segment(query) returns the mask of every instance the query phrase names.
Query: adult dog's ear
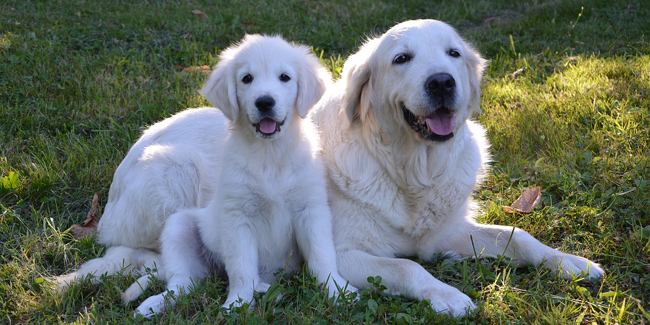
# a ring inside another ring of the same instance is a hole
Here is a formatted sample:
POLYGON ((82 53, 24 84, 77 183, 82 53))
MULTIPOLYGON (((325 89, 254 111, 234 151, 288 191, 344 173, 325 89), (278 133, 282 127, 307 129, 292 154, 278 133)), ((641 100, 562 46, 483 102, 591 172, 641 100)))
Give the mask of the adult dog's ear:
POLYGON ((370 95, 372 86, 370 81, 371 75, 371 71, 370 66, 373 54, 376 50, 380 42, 380 38, 376 38, 368 41, 354 54, 347 59, 342 72, 342 78, 346 83, 345 91, 343 97, 343 106, 342 111, 346 116, 346 120, 349 124, 343 127, 350 127, 355 119, 361 118, 363 120, 368 111, 372 105, 370 95))
POLYGON ((298 85, 298 93, 296 101, 296 109, 301 118, 305 118, 308 112, 317 102, 322 96, 328 87, 332 83, 331 74, 325 69, 316 56, 312 54, 308 48, 304 46, 298 46, 297 49, 303 53, 298 72, 299 74, 297 83, 298 85))
POLYGON ((218 64, 212 72, 204 86, 200 92, 212 105, 221 110, 228 119, 234 122, 239 114, 239 108, 236 91, 237 86, 235 72, 234 59, 239 49, 238 44, 225 50, 220 54, 218 64))
POLYGON ((469 106, 470 112, 475 113, 481 113, 480 104, 480 85, 482 77, 487 61, 481 57, 481 55, 469 44, 465 42, 465 60, 466 68, 468 72, 471 95, 469 106))

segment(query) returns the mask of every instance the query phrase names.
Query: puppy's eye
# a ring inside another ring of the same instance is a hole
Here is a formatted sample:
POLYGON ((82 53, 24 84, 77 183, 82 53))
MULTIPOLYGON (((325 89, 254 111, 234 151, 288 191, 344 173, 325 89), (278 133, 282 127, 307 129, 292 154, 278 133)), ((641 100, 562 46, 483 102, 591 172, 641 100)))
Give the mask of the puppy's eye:
POLYGON ((447 54, 452 57, 457 58, 461 56, 459 51, 455 49, 450 49, 447 54))
POLYGON ((247 74, 243 76, 242 81, 244 84, 248 84, 252 82, 253 81, 253 77, 249 74, 247 74))
POLYGON ((281 82, 287 82, 292 79, 287 75, 288 74, 282 73, 279 78, 281 82))
POLYGON ((405 53, 400 53, 393 59, 393 63, 396 64, 402 64, 407 62, 411 60, 413 55, 405 53))

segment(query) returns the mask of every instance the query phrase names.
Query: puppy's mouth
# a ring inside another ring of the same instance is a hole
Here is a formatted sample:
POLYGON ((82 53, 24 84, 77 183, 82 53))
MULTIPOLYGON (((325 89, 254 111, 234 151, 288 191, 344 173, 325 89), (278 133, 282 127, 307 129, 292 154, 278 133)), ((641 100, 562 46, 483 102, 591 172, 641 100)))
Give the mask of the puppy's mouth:
POLYGON ((455 125, 455 115, 446 107, 440 107, 433 113, 426 116, 416 116, 409 110, 406 107, 402 106, 403 114, 406 122, 412 130, 419 134, 422 138, 431 141, 437 141, 441 142, 451 139, 453 136, 453 129, 455 125))
POLYGON ((259 123, 255 123, 252 125, 256 128, 256 132, 263 138, 271 138, 281 131, 281 127, 285 121, 278 122, 268 117, 264 117, 259 123))

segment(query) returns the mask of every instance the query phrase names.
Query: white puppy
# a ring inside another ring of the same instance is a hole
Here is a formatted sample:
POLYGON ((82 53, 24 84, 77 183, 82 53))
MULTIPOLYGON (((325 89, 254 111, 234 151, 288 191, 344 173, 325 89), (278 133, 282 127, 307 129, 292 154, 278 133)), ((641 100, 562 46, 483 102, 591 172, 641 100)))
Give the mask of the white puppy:
MULTIPOLYGON (((160 253, 160 235, 170 215, 182 209, 205 207, 213 195, 223 162, 224 144, 228 127, 248 128, 251 133, 275 137, 281 133, 272 133, 274 125, 282 133, 287 133, 286 140, 266 139, 268 150, 277 150, 309 152, 309 158, 298 155, 285 157, 273 163, 277 168, 264 167, 267 172, 288 177, 282 181, 299 180, 305 186, 314 185, 313 190, 317 192, 322 175, 320 164, 312 154, 317 148, 311 145, 316 139, 307 121, 293 121, 297 115, 304 116, 308 110, 321 96, 330 82, 330 76, 305 46, 292 47, 278 37, 251 36, 246 37, 242 44, 229 48, 221 53, 219 63, 203 91, 208 100, 220 107, 228 117, 234 120, 240 114, 261 112, 255 103, 261 97, 269 96, 277 102, 269 112, 282 121, 272 121, 267 118, 243 126, 244 118, 231 123, 219 110, 212 108, 189 109, 149 127, 133 146, 116 171, 110 189, 107 203, 98 227, 98 242, 108 247, 105 256, 86 262, 76 271, 55 278, 61 292, 80 278, 92 275, 91 280, 98 283, 101 274, 111 275, 123 270, 144 275, 122 296, 126 300, 134 300, 148 284, 147 270, 153 270, 155 275, 164 278, 160 253), (244 69, 255 78, 254 82, 244 83, 244 69), (307 165, 284 165, 283 162, 301 160, 307 165), (305 180, 298 179, 306 172, 305 180), (303 135, 311 138, 295 138, 303 135), (288 172, 295 169, 295 175, 288 172)), ((314 222, 324 223, 318 233, 324 233, 324 248, 316 250, 326 259, 331 259, 333 253, 327 251, 329 223, 326 216, 314 222)), ((257 162, 272 159, 277 152, 258 152, 252 161, 257 162)), ((297 192, 303 200, 324 201, 325 194, 310 194, 297 192)), ((279 202, 286 208, 293 205, 280 200, 280 186, 270 192, 277 193, 279 202)), ((267 191, 270 184, 255 183, 257 189, 267 191)), ((307 250, 304 255, 320 261, 307 250)), ((327 216, 329 209, 325 206, 320 212, 327 216)), ((321 240, 320 234, 304 234, 321 240)), ((262 98, 260 106, 271 105, 262 98)), ((320 265, 314 263, 315 270, 323 271, 320 265)), ((321 279, 328 275, 318 273, 321 279)), ((306 223, 301 229, 314 224, 306 223)), ((295 257, 292 263, 299 263, 295 257)))
MULTIPOLYGON (((147 316, 160 312, 166 305, 173 305, 175 300, 168 296, 171 291, 177 296, 187 290, 193 282, 200 281, 215 271, 226 271, 229 282, 229 292, 224 307, 252 302, 254 291, 264 292, 275 279, 274 272, 286 267, 288 272, 298 271, 302 262, 307 261, 310 272, 328 289, 331 298, 338 294, 337 286, 345 287, 346 282, 337 271, 324 171, 318 152, 319 139, 313 124, 305 118, 308 111, 320 97, 329 81, 329 75, 305 46, 291 46, 279 37, 247 36, 242 43, 223 52, 219 63, 201 93, 224 114, 206 109, 185 113, 203 115, 204 119, 195 126, 180 122, 167 125, 165 131, 175 133, 192 129, 199 126, 212 137, 210 144, 216 155, 210 163, 215 180, 212 198, 207 207, 182 210, 169 217, 161 235, 163 267, 167 282, 167 292, 147 298, 136 311, 147 316)), ((187 134, 183 139, 188 152, 204 145, 205 138, 187 134)), ((126 301, 134 300, 142 291, 143 277, 123 295, 126 301)), ((357 290, 348 286, 347 291, 357 290)))
POLYGON ((356 287, 365 287, 369 276, 380 275, 389 291, 417 299, 429 299, 434 310, 460 316, 475 307, 470 298, 455 288, 439 281, 417 263, 398 256, 416 256, 429 261, 436 252, 459 257, 475 256, 492 257, 503 254, 525 264, 543 265, 566 276, 586 272, 590 278, 604 275, 599 265, 581 257, 563 253, 544 245, 523 230, 508 226, 484 225, 474 222, 474 204, 470 197, 488 167, 488 144, 483 127, 468 118, 479 111, 480 96, 479 85, 485 61, 450 26, 435 20, 416 20, 398 24, 381 36, 370 40, 346 61, 341 80, 327 92, 318 104, 313 116, 321 132, 323 157, 328 170, 330 203, 334 219, 334 237, 340 273, 356 287))

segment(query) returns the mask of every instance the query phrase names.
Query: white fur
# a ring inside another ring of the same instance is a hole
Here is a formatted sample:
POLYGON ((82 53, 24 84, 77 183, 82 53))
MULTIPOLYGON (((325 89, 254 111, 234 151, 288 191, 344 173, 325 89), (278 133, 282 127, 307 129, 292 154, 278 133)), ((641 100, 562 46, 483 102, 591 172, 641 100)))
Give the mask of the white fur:
MULTIPOLYGON (((98 227, 98 242, 109 247, 104 256, 87 262, 77 271, 55 278, 61 292, 80 278, 92 275, 91 280, 97 282, 101 274, 111 275, 121 270, 130 271, 141 276, 122 296, 125 301, 135 300, 147 288, 151 275, 169 279, 170 288, 178 289, 178 275, 200 279, 206 276, 205 259, 185 260, 182 265, 169 260, 177 252, 180 259, 204 252, 195 220, 189 216, 194 208, 205 208, 217 189, 227 188, 220 195, 239 195, 241 178, 257 176, 247 181, 255 188, 268 204, 260 217, 268 218, 267 224, 256 222, 257 245, 246 246, 265 248, 259 260, 260 272, 271 282, 270 276, 288 260, 288 249, 294 249, 291 264, 295 270, 302 257, 308 261, 310 269, 322 284, 330 276, 341 286, 346 284, 336 271, 329 211, 326 203, 325 182, 321 164, 316 156, 318 139, 310 122, 301 119, 322 95, 332 78, 306 47, 290 45, 280 38, 249 35, 238 45, 232 46, 221 53, 219 63, 207 81, 202 93, 213 104, 221 109, 207 108, 188 109, 148 128, 133 146, 116 171, 105 210, 98 227), (255 105, 255 97, 268 94, 277 100, 273 112, 279 120, 284 119, 281 139, 260 139, 253 126, 247 121, 259 118, 255 105), (253 73, 256 81, 247 86, 241 84, 242 73, 253 73), (225 152, 230 157, 225 160, 232 173, 220 178, 225 152), (160 256, 162 228, 170 239, 161 245, 170 253, 160 256), (283 72, 291 77, 290 82, 278 82, 278 76, 283 72), (243 164, 254 164, 249 174, 236 175, 244 170, 243 164), (226 139, 230 127, 238 136, 231 137, 226 148, 226 139), (169 273, 162 266, 162 257, 168 258, 169 273), (237 185, 223 186, 229 180, 237 185), (292 215, 282 214, 296 209, 292 215), (194 273, 183 273, 187 268, 194 273)), ((209 230, 204 230, 207 240, 229 243, 218 234, 235 235, 215 228, 213 221, 205 221, 209 230)), ((252 292, 249 284, 232 291, 245 298, 252 292)), ((224 201, 237 205, 244 197, 224 201)), ((328 287, 331 294, 335 294, 334 282, 330 281, 328 287)), ((250 274, 255 265, 247 265, 246 274, 250 274)), ((259 290, 264 291, 264 283, 255 283, 259 290)), ((161 311, 163 302, 153 308, 161 311)), ((245 281, 260 282, 254 277, 245 281)), ((207 248, 225 249, 208 245, 207 248)))
POLYGON ((86 276, 92 275, 91 280, 97 282, 102 274, 112 275, 121 270, 132 271, 137 275, 146 274, 146 267, 160 265, 160 246, 159 237, 167 217, 181 209, 206 205, 213 192, 215 180, 214 171, 221 154, 219 148, 226 134, 215 133, 214 129, 226 128, 226 120, 220 112, 213 108, 200 108, 186 110, 148 128, 134 145, 116 170, 110 189, 107 204, 98 226, 98 243, 109 247, 105 255, 87 262, 74 272, 55 278, 61 292, 66 290, 69 285, 86 276))
POLYGON ((432 20, 416 20, 398 24, 383 35, 369 41, 347 60, 341 79, 323 97, 315 109, 313 118, 321 131, 322 154, 328 171, 330 204, 334 218, 334 235, 339 271, 354 287, 367 287, 367 277, 380 275, 389 291, 417 299, 429 299, 434 310, 460 316, 476 307, 470 298, 455 288, 439 281, 417 263, 398 256, 417 256, 428 261, 437 253, 467 257, 482 253, 483 258, 503 254, 525 264, 544 265, 566 277, 584 272, 591 278, 603 276, 603 271, 599 265, 584 258, 563 253, 544 245, 523 230, 508 226, 484 225, 474 222, 474 205, 470 196, 488 167, 488 143, 483 126, 469 119, 473 113, 479 111, 479 85, 485 61, 446 24, 432 20), (434 110, 423 86, 428 77, 437 73, 448 73, 456 80, 456 90, 454 136, 445 142, 434 142, 424 139, 406 124, 401 107, 405 106, 418 116, 426 116, 434 110), (408 63, 392 64, 396 55, 407 52, 413 56, 408 63), (449 56, 449 49, 458 50, 460 57, 449 56))
MULTIPOLYGON (((325 284, 331 297, 335 297, 347 282, 338 274, 331 227, 331 216, 328 204, 324 171, 318 152, 319 138, 311 121, 303 118, 324 92, 330 76, 314 56, 304 46, 292 46, 278 37, 247 36, 241 44, 231 47, 222 53, 221 59, 201 93, 224 113, 205 117, 213 126, 206 132, 214 137, 211 148, 217 155, 210 157, 213 196, 207 206, 180 210, 167 219, 161 237, 163 272, 168 285, 164 293, 147 298, 137 309, 137 313, 150 316, 175 303, 174 298, 190 289, 192 284, 215 272, 228 275, 229 291, 224 308, 252 302, 254 291, 265 292, 275 278, 274 273, 287 265, 287 272, 298 271, 302 262, 307 261, 309 270, 321 284, 325 284), (266 116, 283 123, 279 131, 270 137, 262 134, 253 126, 266 116), (271 96, 276 103, 270 111, 263 113, 256 106, 256 100, 264 96, 271 96), (245 83, 241 79, 249 73, 253 82, 245 83), (291 80, 280 81, 280 74, 287 74, 291 80), (224 125, 224 116, 230 120, 224 125)), ((123 297, 127 302, 136 299, 146 287, 147 276, 143 276, 126 291, 123 297)), ((182 140, 186 151, 195 151, 204 144, 205 139, 189 136, 182 140)), ((176 132, 193 126, 173 123, 160 132, 176 132)), ((347 291, 357 290, 349 285, 347 291)))

